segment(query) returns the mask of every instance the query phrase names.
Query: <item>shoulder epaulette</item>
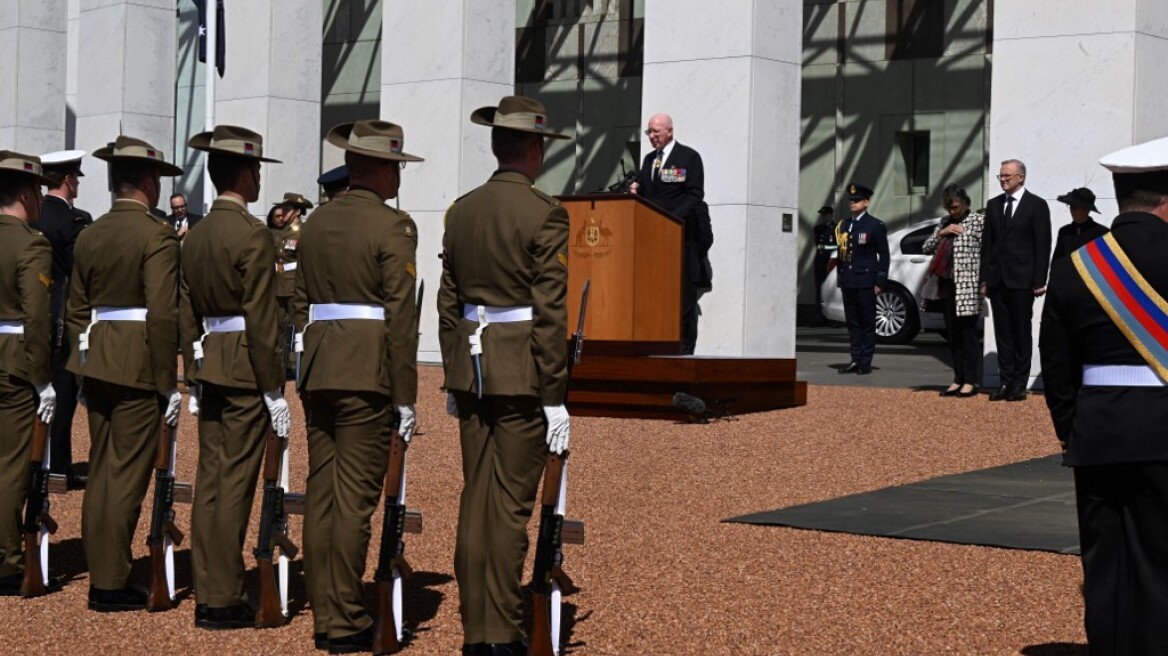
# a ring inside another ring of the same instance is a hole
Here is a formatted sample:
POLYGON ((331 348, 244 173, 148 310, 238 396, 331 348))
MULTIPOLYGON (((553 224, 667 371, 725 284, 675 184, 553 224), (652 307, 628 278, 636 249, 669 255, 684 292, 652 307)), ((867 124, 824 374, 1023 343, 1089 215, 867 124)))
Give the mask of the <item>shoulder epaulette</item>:
POLYGON ((541 199, 545 201, 550 205, 559 205, 560 201, 555 197, 545 193, 540 190, 533 185, 531 188, 534 194, 541 199))

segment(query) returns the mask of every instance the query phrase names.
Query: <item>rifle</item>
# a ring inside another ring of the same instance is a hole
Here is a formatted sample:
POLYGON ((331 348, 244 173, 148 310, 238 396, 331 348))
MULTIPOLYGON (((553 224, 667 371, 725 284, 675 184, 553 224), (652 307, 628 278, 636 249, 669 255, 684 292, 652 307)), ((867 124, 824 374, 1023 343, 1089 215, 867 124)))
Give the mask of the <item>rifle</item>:
POLYGON ((401 650, 405 638, 402 626, 402 580, 412 575, 412 569, 404 557, 404 537, 407 513, 405 503, 406 475, 405 456, 408 445, 397 431, 398 418, 395 411, 385 483, 385 508, 377 569, 375 573, 377 609, 375 617, 375 629, 372 647, 373 654, 393 654, 401 650))
MULTIPOLYGON (((541 503, 540 524, 531 586, 532 600, 532 628, 527 656, 554 656, 560 654, 561 604, 563 594, 575 591, 574 581, 562 570, 562 546, 568 534, 572 543, 583 544, 583 522, 565 520, 567 480, 567 461, 569 454, 566 450, 562 455, 549 452, 545 465, 541 503)), ((581 357, 584 339, 584 328, 590 285, 590 278, 583 286, 577 329, 572 337, 567 365, 569 381, 574 367, 581 357)))
POLYGON ((257 560, 260 582, 260 597, 256 617, 256 626, 260 628, 271 628, 283 625, 288 614, 287 603, 289 560, 296 557, 298 550, 287 536, 288 526, 287 514, 284 507, 284 495, 288 480, 287 440, 278 436, 270 426, 266 436, 263 492, 258 541, 254 554, 257 560), (277 545, 281 551, 278 560, 278 583, 273 561, 277 545))
POLYGON ((24 572, 20 592, 21 596, 28 598, 45 594, 48 581, 48 534, 54 534, 59 526, 49 514, 48 485, 48 454, 47 425, 38 418, 34 418, 30 449, 29 480, 24 522, 22 528, 24 536, 24 572))
POLYGON ((170 426, 163 418, 160 423, 160 433, 155 461, 155 485, 150 528, 147 538, 150 553, 151 581, 146 607, 151 613, 172 609, 175 593, 174 547, 181 544, 184 536, 174 523, 175 513, 173 509, 175 481, 175 463, 177 455, 177 426, 170 426))

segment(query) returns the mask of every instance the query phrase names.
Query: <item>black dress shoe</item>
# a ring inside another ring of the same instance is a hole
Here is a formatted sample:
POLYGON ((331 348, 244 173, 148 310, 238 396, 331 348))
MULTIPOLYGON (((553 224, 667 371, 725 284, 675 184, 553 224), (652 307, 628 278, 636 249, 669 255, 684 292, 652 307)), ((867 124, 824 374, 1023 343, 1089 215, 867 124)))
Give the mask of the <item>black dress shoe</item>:
POLYGON ((989 401, 1001 401, 1007 399, 1011 392, 1010 387, 1003 385, 989 395, 989 401))
POLYGON ((255 610, 248 604, 241 603, 226 607, 215 607, 205 606, 200 618, 199 606, 196 606, 196 612, 195 627, 210 630, 221 630, 241 628, 252 628, 255 624, 255 610))
POLYGON ((968 398, 976 396, 979 394, 979 389, 975 384, 970 391, 960 391, 956 392, 955 396, 962 398, 968 398))
POLYGON ((368 652, 372 651, 372 647, 374 632, 374 628, 371 626, 364 630, 356 634, 329 640, 328 649, 330 654, 342 654, 349 653, 368 652))
POLYGON ((462 648, 462 656, 491 656, 490 645, 483 643, 475 643, 473 644, 464 644, 462 648))
POLYGON ((849 364, 842 368, 838 370, 838 374, 844 374, 855 373, 860 370, 860 365, 855 362, 850 362, 849 364))
POLYGON ((313 636, 314 646, 315 650, 320 650, 327 651, 329 648, 329 642, 327 632, 314 632, 313 636))
POLYGON ((99 612, 116 612, 138 610, 144 610, 148 596, 146 591, 136 586, 130 585, 121 589, 111 590, 90 587, 88 595, 88 609, 99 612))
MULTIPOLYGON (((21 596, 21 589, 23 582, 23 572, 18 572, 13 574, 0 578, 0 596, 21 596)), ((48 583, 45 587, 46 592, 54 592, 59 590, 64 586, 61 577, 49 576, 48 583)))
POLYGON ((872 373, 872 367, 869 365, 862 365, 858 367, 856 374, 861 375, 868 375, 872 373))
POLYGON ((526 656, 528 649, 527 643, 520 641, 504 644, 491 644, 487 653, 491 656, 526 656))
POLYGON ((1027 397, 1027 391, 1023 389, 1013 391, 1007 395, 1005 400, 1009 402, 1015 402, 1024 401, 1027 397))
POLYGON ((940 392, 938 396, 945 397, 952 397, 959 396, 960 386, 952 388, 948 388, 940 392))

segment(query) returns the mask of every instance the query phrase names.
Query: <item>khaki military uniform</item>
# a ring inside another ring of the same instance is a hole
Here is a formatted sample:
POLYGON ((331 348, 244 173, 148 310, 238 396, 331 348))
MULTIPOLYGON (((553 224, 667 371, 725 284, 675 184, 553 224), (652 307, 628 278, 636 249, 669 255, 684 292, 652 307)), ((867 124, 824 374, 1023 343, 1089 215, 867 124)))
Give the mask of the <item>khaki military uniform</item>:
POLYGON ((563 404, 567 385, 567 311, 566 307, 568 214, 558 201, 536 190, 524 174, 502 171, 447 210, 442 279, 438 301, 446 389, 454 393, 458 405, 465 486, 461 496, 455 562, 465 643, 509 643, 523 638, 520 580, 528 544, 526 526, 531 516, 546 455, 546 420, 541 407, 563 404), (465 305, 504 308, 529 306, 533 319, 490 324, 482 334, 482 399, 477 396, 468 339, 480 325, 464 317, 465 305))
POLYGON ((373 624, 363 600, 361 582, 365 568, 370 532, 370 518, 378 504, 387 467, 391 405, 412 405, 417 397, 415 280, 417 229, 407 214, 388 208, 374 192, 355 188, 351 193, 317 210, 311 221, 303 225, 292 314, 298 330, 304 331, 299 389, 303 395, 308 429, 309 463, 304 534, 305 572, 314 610, 314 631, 336 638, 357 634, 373 624), (384 309, 384 320, 354 319, 308 321, 313 304, 370 304, 384 309))
POLYGON ((177 289, 180 246, 174 231, 165 220, 156 218, 142 202, 119 198, 108 213, 80 234, 76 243, 67 318, 68 335, 74 345, 90 325, 94 308, 146 308, 146 321, 98 321, 89 328, 89 348, 83 363, 78 348, 70 355, 69 370, 84 377, 83 392, 87 400, 90 432, 89 477, 82 512, 82 537, 93 588, 120 589, 128 584, 131 561, 131 542, 153 466, 166 394, 176 388, 178 339, 177 289))
POLYGON ((39 400, 34 386, 50 382, 50 330, 49 293, 51 262, 51 249, 48 240, 18 217, 0 214, 0 321, 23 325, 23 334, 0 334, 0 439, 0 578, 23 572, 21 532, 22 511, 27 491, 30 456, 29 446, 39 400))
POLYGON ((246 535, 269 419, 261 392, 281 389, 283 381, 277 346, 274 251, 266 227, 249 214, 242 202, 220 195, 209 212, 183 241, 182 281, 180 287, 180 316, 185 368, 199 389, 199 455, 191 526, 194 584, 198 602, 217 609, 245 603, 243 544, 246 535), (244 331, 214 332, 208 318, 244 317, 244 331), (204 357, 200 365, 193 363, 192 344, 200 341, 204 357))
POLYGON ((291 303, 295 282, 300 236, 302 225, 301 220, 297 219, 280 228, 269 227, 275 251, 277 322, 281 360, 285 371, 294 371, 294 355, 290 338, 291 320, 291 303))

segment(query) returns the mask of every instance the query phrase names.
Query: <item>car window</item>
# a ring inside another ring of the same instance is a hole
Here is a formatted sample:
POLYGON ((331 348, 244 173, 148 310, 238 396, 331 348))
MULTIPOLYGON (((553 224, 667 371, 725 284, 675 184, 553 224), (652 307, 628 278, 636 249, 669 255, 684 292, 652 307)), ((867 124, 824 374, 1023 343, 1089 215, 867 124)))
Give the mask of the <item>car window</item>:
POLYGON ((923 244, 932 234, 936 225, 930 225, 925 227, 915 230, 906 235, 901 241, 900 246, 901 253, 907 255, 916 255, 923 254, 923 244))

